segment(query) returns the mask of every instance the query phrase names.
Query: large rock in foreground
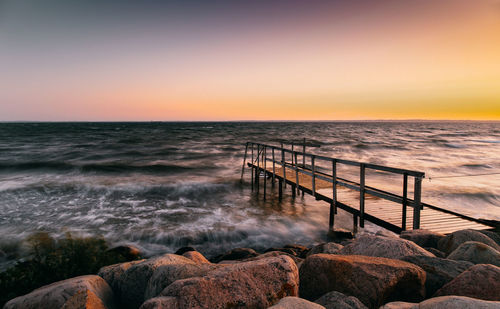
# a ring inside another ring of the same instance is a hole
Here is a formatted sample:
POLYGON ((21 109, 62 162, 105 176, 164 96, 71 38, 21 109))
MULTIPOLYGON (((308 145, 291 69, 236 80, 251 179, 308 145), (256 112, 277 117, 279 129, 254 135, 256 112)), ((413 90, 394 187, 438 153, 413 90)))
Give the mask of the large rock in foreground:
POLYGON ((500 309, 500 302, 492 301, 488 301, 482 300, 461 296, 442 296, 428 299, 420 303, 394 302, 389 303, 381 307, 380 309, 442 309, 446 308, 461 309, 500 309))
POLYGON ((479 299, 500 301, 500 267, 487 264, 479 264, 474 266, 473 266, 437 291, 435 296, 441 296, 452 295, 465 296, 479 299))
POLYGON ((425 295, 425 272, 418 266, 402 261, 376 257, 358 256, 347 256, 324 254, 317 254, 307 257, 300 269, 300 296, 309 300, 314 300, 331 291, 338 291, 347 295, 355 296, 368 307, 375 308, 388 301, 396 300, 413 301, 421 301, 425 295))
POLYGON ((275 305, 268 308, 269 309, 325 309, 325 307, 315 303, 306 300, 301 298, 289 296, 283 298, 275 305))
POLYGON ((442 239, 446 237, 444 234, 439 233, 428 230, 422 229, 418 229, 415 230, 402 231, 400 237, 404 239, 409 240, 415 243, 421 247, 425 247, 438 248, 438 242, 442 239))
POLYGON ((438 242, 438 249, 448 254, 449 254, 459 247, 461 244, 470 241, 475 241, 483 243, 495 249, 500 251, 500 246, 494 241, 483 233, 473 230, 467 229, 469 230, 462 230, 454 232, 448 235, 442 239, 438 242))
POLYGON ((463 243, 448 256, 448 259, 457 260, 469 261, 475 264, 490 264, 495 265, 500 267, 500 252, 489 246, 480 242, 471 241, 463 243))
POLYGON ((297 266, 289 256, 278 256, 259 260, 228 265, 210 272, 205 276, 175 281, 161 292, 160 296, 169 296, 168 301, 176 304, 177 308, 181 309, 186 308, 266 308, 274 304, 280 299, 286 296, 298 296, 298 290, 299 278, 297 266))
POLYGON ((106 308, 110 309, 115 307, 113 300, 113 293, 110 287, 105 280, 98 276, 94 275, 87 275, 73 278, 53 283, 49 285, 39 288, 28 294, 10 300, 4 307, 4 309, 44 309, 61 308, 69 300, 74 296, 73 303, 78 304, 86 303, 87 299, 91 299, 91 301, 100 304, 106 308))
POLYGON ((389 237, 369 235, 362 235, 354 241, 340 250, 338 254, 351 255, 360 255, 389 258, 394 259, 399 259, 405 256, 416 255, 430 256, 433 257, 435 255, 420 247, 413 242, 403 239, 393 237, 389 237))
POLYGON ((423 256, 408 256, 401 259, 403 260, 412 263, 422 268, 426 273, 426 280, 425 284, 427 296, 431 296, 444 285, 452 280, 464 271, 474 265, 472 263, 464 261, 455 261, 446 259, 423 256))
POLYGON ((315 303, 319 304, 325 307, 325 309, 367 309, 367 307, 360 301, 355 297, 353 296, 348 296, 342 293, 336 291, 332 291, 324 295, 315 301, 315 303))

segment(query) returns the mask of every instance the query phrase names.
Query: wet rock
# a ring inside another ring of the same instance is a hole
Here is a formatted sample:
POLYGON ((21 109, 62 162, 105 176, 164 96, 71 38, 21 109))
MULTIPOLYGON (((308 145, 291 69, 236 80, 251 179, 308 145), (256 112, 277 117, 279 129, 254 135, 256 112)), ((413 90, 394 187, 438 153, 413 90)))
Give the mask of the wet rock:
POLYGON ((210 264, 210 262, 200 253, 196 251, 188 251, 181 255, 193 261, 198 264, 210 264))
POLYGON ((84 291, 80 291, 68 299, 65 303, 61 309, 108 309, 101 299, 92 292, 88 290, 84 291))
POLYGON ((154 272, 147 284, 147 287, 144 294, 144 299, 149 299, 158 296, 162 290, 172 283, 177 280, 207 275, 206 274, 210 271, 224 266, 210 263, 198 264, 176 263, 174 264, 170 264, 159 266, 154 272))
POLYGON ((323 243, 313 247, 308 253, 307 256, 320 253, 331 254, 338 254, 343 247, 345 247, 340 244, 332 242, 327 242, 329 243, 323 243))
POLYGON ((419 303, 395 302, 387 303, 379 309, 441 309, 445 308, 464 309, 496 309, 500 308, 500 302, 494 301, 488 301, 476 299, 468 297, 460 296, 443 296, 439 297, 431 298, 419 303))
POLYGON ((79 293, 82 293, 83 299, 87 299, 88 294, 95 301, 99 300, 106 308, 114 308, 113 293, 111 289, 104 279, 95 275, 87 275, 56 282, 51 284, 37 289, 28 294, 15 298, 5 304, 4 309, 28 309, 51 308, 61 308, 66 302, 79 293))
POLYGON ((305 258, 306 254, 308 253, 310 249, 304 246, 296 244, 289 244, 284 246, 285 249, 292 249, 298 254, 296 255, 302 258, 305 258))
POLYGON ((400 236, 401 238, 412 241, 421 247, 429 247, 437 249, 438 247, 438 242, 442 239, 446 237, 444 234, 433 232, 429 230, 422 229, 413 230, 403 231, 400 236))
POLYGON ((397 259, 411 255, 435 256, 433 254, 420 247, 413 242, 404 239, 370 235, 364 234, 351 243, 347 245, 339 251, 339 254, 348 255, 361 255, 397 259))
POLYGON ((328 241, 329 240, 335 242, 340 242, 347 239, 352 239, 354 238, 354 234, 350 231, 343 229, 336 229, 334 230, 329 230, 327 234, 328 241))
POLYGON ((136 260, 140 258, 141 254, 140 250, 136 247, 131 245, 122 245, 115 247, 108 250, 107 253, 112 255, 115 256, 120 256, 127 260, 136 260))
POLYGON ((369 307, 374 308, 388 301, 396 300, 415 301, 421 301, 425 294, 424 284, 425 280, 425 272, 419 266, 402 261, 384 258, 352 255, 315 254, 308 257, 300 267, 300 296, 309 300, 314 300, 331 291, 337 291, 357 298, 369 307))
POLYGON ((475 264, 490 264, 495 265, 500 267, 500 252, 489 246, 483 243, 479 242, 471 241, 463 243, 448 256, 448 259, 455 260, 459 260, 468 261, 475 264))
POLYGON ((275 305, 268 308, 269 309, 320 309, 324 309, 326 308, 320 305, 306 300, 301 298, 297 297, 288 296, 283 298, 275 305))
POLYGON ((398 235, 392 232, 385 229, 382 229, 378 231, 374 234, 377 236, 393 237, 397 238, 398 236, 398 235))
POLYGON ((496 231, 482 230, 480 230, 478 231, 487 236, 497 243, 497 245, 500 245, 500 232, 496 231))
POLYGON ((452 295, 465 296, 479 299, 499 301, 500 299, 500 267, 488 264, 479 264, 471 267, 459 275, 436 292, 435 296, 441 296, 452 295))
MULTIPOLYGON (((267 258, 272 257, 283 256, 281 255, 287 256, 293 259, 296 264, 298 265, 303 262, 303 259, 296 256, 291 255, 280 251, 270 251, 272 252, 267 252, 263 254, 251 258, 245 259, 240 261, 241 262, 253 261, 267 258)), ((238 262, 238 261, 234 261, 234 262, 238 262)))
POLYGON ((430 247, 424 247, 424 249, 433 254, 437 257, 442 258, 446 258, 446 254, 443 252, 437 249, 430 247))
POLYGON ((327 309, 368 309, 360 300, 353 296, 348 296, 344 294, 337 291, 333 291, 324 295, 314 302, 323 306, 327 309))
POLYGON ((146 260, 140 260, 136 261, 128 262, 123 263, 115 264, 103 267, 99 270, 98 275, 104 279, 107 282, 116 295, 119 288, 118 281, 119 283, 119 279, 127 269, 136 264, 137 264, 142 262, 146 260))
POLYGON ((426 291, 426 295, 430 296, 433 295, 436 291, 473 265, 472 263, 464 261, 455 261, 436 257, 418 256, 409 256, 401 258, 403 261, 407 261, 420 267, 426 272, 426 280, 425 285, 426 291))
POLYGON ((182 247, 177 250, 174 254, 181 255, 182 255, 187 252, 191 251, 195 251, 197 250, 192 247, 188 247, 190 246, 186 247, 182 247))
POLYGON ((257 256, 258 254, 256 251, 250 248, 237 248, 232 250, 221 255, 217 256, 210 260, 212 261, 210 262, 217 263, 224 260, 240 260, 257 256))
POLYGON ((270 248, 266 248, 268 249, 264 250, 264 253, 271 252, 281 252, 294 256, 299 256, 299 255, 294 249, 288 248, 282 248, 272 247, 270 248))
POLYGON ((444 252, 448 255, 449 254, 456 249, 459 245, 468 241, 474 241, 481 242, 485 244, 490 246, 500 252, 500 247, 490 238, 482 233, 474 230, 461 230, 450 234, 445 237, 438 242, 438 249, 444 252))
POLYGON ((175 281, 161 292, 161 296, 176 297, 179 309, 190 308, 266 308, 274 304, 280 299, 286 296, 298 296, 299 279, 297 266, 289 256, 280 256, 229 265, 210 272, 205 276, 175 281))
POLYGON ((143 261, 143 262, 132 265, 116 280, 117 289, 115 293, 120 303, 123 308, 137 308, 145 301, 145 294, 148 284, 156 269, 164 265, 177 264, 186 264, 197 265, 193 261, 182 256, 173 254, 166 254, 161 256, 143 261))
POLYGON ((178 305, 177 300, 173 297, 157 297, 150 299, 143 303, 139 309, 177 309, 178 305))

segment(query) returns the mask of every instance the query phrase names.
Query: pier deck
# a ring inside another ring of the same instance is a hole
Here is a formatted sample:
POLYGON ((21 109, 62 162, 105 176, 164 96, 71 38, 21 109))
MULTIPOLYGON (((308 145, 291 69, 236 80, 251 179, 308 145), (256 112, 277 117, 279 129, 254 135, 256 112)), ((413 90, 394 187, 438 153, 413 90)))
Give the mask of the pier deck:
POLYGON ((494 227, 487 222, 445 209, 421 202, 421 180, 425 175, 421 172, 332 158, 306 153, 304 146, 302 152, 290 150, 285 148, 255 143, 247 143, 242 171, 243 175, 247 153, 251 148, 252 158, 246 165, 252 169, 251 187, 259 191, 263 181, 262 190, 266 199, 267 182, 271 182, 273 186, 277 183, 279 187, 279 197, 281 198, 285 188, 289 187, 293 197, 302 192, 330 204, 330 214, 329 218, 330 228, 333 228, 337 207, 353 215, 353 222, 355 231, 359 223, 359 227, 364 227, 364 220, 368 221, 396 233, 412 229, 426 229, 445 234, 464 229, 486 230, 494 227), (389 192, 365 185, 365 173, 367 169, 402 175, 403 179, 403 194, 400 196, 389 192), (348 180, 337 175, 338 167, 341 164, 359 167, 359 182, 348 180), (325 172, 324 167, 318 172, 317 160, 330 162, 331 170, 325 172), (413 198, 409 199, 408 180, 410 176, 414 178, 413 198), (358 197, 358 201, 353 203, 353 194, 358 197), (264 173, 265 177, 258 177, 264 173), (256 145, 257 151, 253 153, 256 145))

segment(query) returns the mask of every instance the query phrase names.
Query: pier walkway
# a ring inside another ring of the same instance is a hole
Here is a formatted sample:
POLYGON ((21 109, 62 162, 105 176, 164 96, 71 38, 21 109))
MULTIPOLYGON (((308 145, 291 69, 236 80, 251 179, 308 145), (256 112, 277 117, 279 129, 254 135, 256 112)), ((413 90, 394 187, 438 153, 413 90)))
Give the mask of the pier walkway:
POLYGON ((432 205, 421 202, 422 180, 426 175, 422 172, 322 156, 306 152, 306 146, 316 146, 312 144, 306 144, 305 139, 303 144, 295 143, 291 145, 302 147, 302 151, 297 151, 283 147, 283 142, 280 147, 247 141, 241 175, 243 180, 245 166, 251 167, 251 187, 259 192, 262 181, 263 198, 266 198, 268 182, 274 187, 277 182, 279 198, 282 198, 284 190, 289 186, 293 197, 300 193, 313 195, 317 200, 325 201, 330 205, 329 220, 329 228, 333 229, 337 207, 352 214, 354 231, 359 226, 363 228, 365 220, 396 233, 412 229, 425 229, 446 234, 459 230, 467 229, 485 230, 495 228, 491 222, 474 218, 432 205), (379 180, 385 178, 389 185, 393 186, 400 182, 402 186, 400 195, 376 188, 366 184, 368 171, 376 174, 379 180), (357 169, 356 182, 352 178, 352 168, 357 169), (341 172, 350 169, 351 173, 343 176, 341 172), (352 203, 353 198, 358 201, 352 203), (351 176, 349 181, 347 176, 351 176))

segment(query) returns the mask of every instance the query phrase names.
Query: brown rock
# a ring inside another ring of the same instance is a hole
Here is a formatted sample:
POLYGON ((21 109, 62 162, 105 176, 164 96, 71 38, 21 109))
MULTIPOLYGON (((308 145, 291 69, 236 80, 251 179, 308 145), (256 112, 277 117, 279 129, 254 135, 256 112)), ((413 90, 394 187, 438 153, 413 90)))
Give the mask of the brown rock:
POLYGON ((434 294, 436 291, 473 265, 472 263, 464 261, 457 261, 439 258, 423 256, 408 256, 401 259, 403 260, 412 263, 422 268, 426 273, 426 280, 425 284, 426 290, 426 295, 430 296, 434 294))
POLYGON ((420 303, 395 302, 387 303, 379 309, 443 309, 447 308, 460 309, 500 309, 500 302, 494 301, 488 301, 482 300, 461 296, 442 296, 428 299, 420 303))
POLYGON ((116 256, 120 256, 126 259, 127 260, 135 260, 139 258, 140 258, 141 254, 140 250, 136 247, 131 245, 122 245, 110 249, 106 252, 109 254, 115 255, 116 256))
POLYGON ((474 298, 487 300, 500 301, 500 267, 488 264, 479 264, 473 266, 442 287, 434 296, 441 296, 452 295, 465 296, 474 298))
POLYGON ((399 259, 405 256, 416 255, 430 256, 434 258, 433 254, 420 247, 413 242, 403 239, 391 237, 376 236, 366 234, 361 236, 351 243, 347 245, 339 251, 339 254, 348 255, 360 255, 390 258, 395 259, 399 259))
POLYGON ((277 304, 270 307, 267 309, 321 309, 325 309, 325 307, 298 297, 289 296, 281 299, 277 304))
POLYGON ((82 296, 76 296, 74 300, 76 304, 76 299, 84 300, 88 298, 84 295, 88 295, 94 300, 99 299, 105 307, 109 309, 114 308, 113 293, 111 289, 104 279, 95 275, 87 275, 56 282, 51 284, 37 289, 28 294, 15 298, 5 304, 4 309, 44 309, 61 308, 67 301, 78 293, 82 293, 82 296))
POLYGON ((480 242, 471 241, 463 243, 448 256, 448 259, 455 260, 460 260, 467 261, 471 262, 475 264, 491 264, 500 267, 500 252, 489 246, 480 242))
POLYGON ((418 266, 402 261, 376 257, 358 256, 348 256, 325 254, 317 254, 307 257, 300 269, 300 296, 309 300, 314 300, 331 291, 338 291, 347 295, 356 297, 368 307, 374 308, 392 300, 419 301, 425 296, 424 284, 425 280, 425 272, 418 266))
POLYGON ((283 256, 287 256, 293 259, 296 264, 298 265, 303 262, 303 259, 296 256, 291 255, 283 252, 277 251, 272 251, 257 256, 239 261, 233 261, 236 262, 242 262, 253 261, 267 258, 272 257, 283 256))
POLYGON ((332 242, 327 242, 329 243, 323 243, 313 247, 308 253, 307 256, 320 253, 331 254, 338 254, 343 247, 345 247, 340 244, 332 242))
POLYGON ((88 290, 84 291, 80 291, 67 300, 61 309, 108 309, 104 304, 101 299, 100 299, 92 292, 88 290))
POLYGON ((337 291, 332 291, 317 299, 315 302, 325 307, 325 309, 368 309, 360 300, 353 296, 348 296, 344 294, 337 291))
POLYGON ((297 296, 299 279, 297 266, 290 257, 280 256, 253 261, 234 264, 214 270, 203 277, 190 278, 176 281, 161 292, 161 296, 168 296, 175 297, 178 303, 179 309, 188 308, 266 308, 286 296, 297 296))
POLYGON ((156 297, 151 299, 150 299, 143 303, 139 309, 177 309, 178 307, 178 303, 175 297, 156 297))
POLYGON ((232 250, 221 255, 217 256, 212 259, 211 258, 211 262, 217 263, 224 260, 240 260, 253 257, 258 255, 258 253, 254 250, 250 248, 236 248, 232 250))
POLYGON ((118 283, 119 279, 127 269, 136 264, 137 264, 142 262, 146 260, 140 260, 136 261, 128 262, 123 263, 115 264, 103 267, 99 270, 98 275, 104 279, 110 286, 116 295, 119 288, 118 283))
POLYGON ((422 229, 413 230, 403 231, 400 236, 401 238, 412 241, 421 247, 429 247, 438 249, 438 242, 442 239, 446 237, 444 234, 433 232, 429 230, 422 229))
POLYGON ((467 229, 469 230, 462 230, 454 232, 448 235, 442 239, 438 242, 438 249, 448 254, 455 250, 459 245, 468 241, 474 241, 481 242, 499 251, 500 251, 500 246, 496 244, 493 240, 484 234, 480 232, 473 230, 467 229))
POLYGON ((210 264, 210 262, 200 253, 196 251, 188 251, 181 255, 193 261, 198 264, 210 264))

